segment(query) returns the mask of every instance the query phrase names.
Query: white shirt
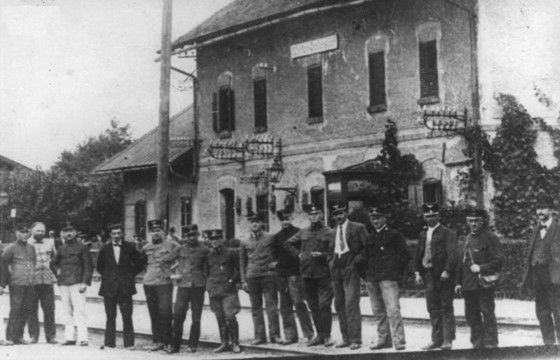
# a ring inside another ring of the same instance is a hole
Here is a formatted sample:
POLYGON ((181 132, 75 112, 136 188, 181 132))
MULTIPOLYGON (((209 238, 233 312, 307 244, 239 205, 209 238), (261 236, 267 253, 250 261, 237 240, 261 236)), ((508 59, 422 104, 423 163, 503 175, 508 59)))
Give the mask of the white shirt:
POLYGON ((348 246, 346 242, 346 232, 348 221, 349 220, 345 220, 345 222, 341 225, 337 225, 336 231, 335 246, 334 252, 340 256, 345 253, 349 252, 349 250, 348 246), (341 245, 342 241, 344 244, 344 250, 342 250, 341 245), (342 227, 342 235, 340 230, 342 227))
POLYGON ((113 241, 113 247, 115 258, 116 263, 119 264, 121 248, 122 244, 122 240, 120 243, 121 246, 114 246, 115 243, 113 241))
POLYGON ((550 218, 544 223, 539 224, 542 225, 546 226, 546 229, 541 229, 540 232, 541 239, 544 239, 545 236, 547 231, 550 226, 552 222, 552 217, 548 217, 550 218))

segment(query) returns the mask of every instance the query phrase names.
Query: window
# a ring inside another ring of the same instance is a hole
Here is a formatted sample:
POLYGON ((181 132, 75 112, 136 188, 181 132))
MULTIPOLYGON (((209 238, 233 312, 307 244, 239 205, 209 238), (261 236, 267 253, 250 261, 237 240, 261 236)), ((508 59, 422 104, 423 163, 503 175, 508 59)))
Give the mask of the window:
POLYGON ((383 51, 373 53, 369 53, 369 76, 370 98, 370 105, 367 112, 371 113, 378 112, 387 110, 385 76, 385 52, 383 51))
POLYGON ((308 80, 308 97, 309 117, 311 123, 318 122, 322 122, 323 111, 322 88, 322 69, 320 65, 313 65, 308 68, 307 72, 308 80))
POLYGON ((265 132, 267 129, 267 85, 266 78, 258 78, 253 81, 254 99, 254 124, 255 132, 265 132))
POLYGON ((230 86, 226 85, 221 87, 218 93, 214 93, 212 99, 212 111, 213 131, 220 133, 227 131, 231 132, 235 130, 235 121, 234 106, 235 108, 234 92, 230 86))
POLYGON ((319 187, 312 187, 310 191, 311 199, 311 203, 317 205, 320 209, 324 210, 324 189, 319 187))
POLYGON ((181 226, 191 225, 192 223, 192 206, 191 199, 189 198, 185 197, 181 198, 181 226))
POLYGON ((139 235, 142 239, 146 239, 146 201, 136 201, 134 208, 134 214, 135 218, 134 223, 135 234, 139 235))
POLYGON ((269 221, 268 200, 268 194, 264 193, 266 194, 257 195, 256 200, 256 208, 257 212, 261 217, 264 225, 262 230, 269 231, 269 221))
POLYGON ((439 101, 438 74, 437 47, 437 41, 435 40, 419 42, 419 54, 420 76, 420 94, 422 103, 436 102, 439 101))
POLYGON ((441 181, 437 179, 432 178, 426 179, 423 183, 423 199, 424 203, 434 203, 441 204, 442 200, 442 190, 441 181))

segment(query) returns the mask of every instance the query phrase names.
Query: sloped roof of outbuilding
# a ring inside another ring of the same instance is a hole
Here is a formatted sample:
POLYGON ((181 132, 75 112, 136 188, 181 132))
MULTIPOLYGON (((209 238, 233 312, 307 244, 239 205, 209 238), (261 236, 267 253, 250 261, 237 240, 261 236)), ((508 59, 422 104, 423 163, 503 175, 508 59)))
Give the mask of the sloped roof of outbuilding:
POLYGON ((189 45, 200 43, 208 40, 214 38, 250 27, 255 26, 274 20, 280 19, 320 7, 343 3, 349 3, 356 0, 234 0, 187 33, 174 41, 172 45, 173 50, 189 45))
MULTIPOLYGON (((158 126, 143 136, 121 152, 115 155, 96 167, 92 172, 98 174, 113 172, 120 172, 152 168, 157 166, 158 158, 158 126)), ((192 138, 194 133, 193 128, 193 113, 191 105, 175 115, 170 120, 170 138, 183 137, 192 138)), ((184 147, 170 147, 169 152, 169 162, 172 163, 192 148, 186 146, 184 147)))
POLYGON ((0 168, 7 168, 11 170, 16 169, 20 169, 31 170, 31 169, 24 165, 15 161, 4 156, 0 155, 0 168))

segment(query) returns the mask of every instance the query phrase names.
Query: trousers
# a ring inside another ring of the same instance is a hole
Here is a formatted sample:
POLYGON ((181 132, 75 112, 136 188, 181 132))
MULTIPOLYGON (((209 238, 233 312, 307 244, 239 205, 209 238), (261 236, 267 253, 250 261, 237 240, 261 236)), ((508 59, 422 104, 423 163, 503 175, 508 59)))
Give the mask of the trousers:
POLYGON ((79 293, 80 284, 75 284, 73 285, 60 285, 59 287, 62 303, 62 307, 65 320, 65 341, 75 341, 75 327, 77 330, 77 342, 88 342, 88 334, 86 310, 86 293, 79 293))

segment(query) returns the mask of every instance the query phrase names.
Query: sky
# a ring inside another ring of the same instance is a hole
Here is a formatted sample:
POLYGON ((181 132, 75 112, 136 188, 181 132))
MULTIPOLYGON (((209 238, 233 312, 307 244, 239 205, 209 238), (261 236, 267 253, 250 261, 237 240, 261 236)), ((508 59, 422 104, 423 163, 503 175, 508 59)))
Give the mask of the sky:
MULTIPOLYGON (((137 138, 158 125, 159 116, 160 63, 153 62, 161 45, 162 14, 163 0, 1 0, 0 5, 0 154, 32 168, 40 167, 46 169, 55 163, 63 150, 75 150, 77 145, 107 129, 112 119, 116 119, 122 125, 129 124, 133 137, 137 138)), ((178 38, 233 0, 174 0, 172 39, 178 38)), ((192 102, 192 92, 181 90, 184 77, 172 72, 171 87, 171 115, 192 102)), ((173 58, 172 65, 190 71, 194 70, 194 60, 173 58)))

